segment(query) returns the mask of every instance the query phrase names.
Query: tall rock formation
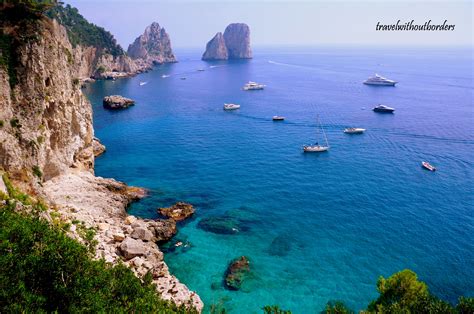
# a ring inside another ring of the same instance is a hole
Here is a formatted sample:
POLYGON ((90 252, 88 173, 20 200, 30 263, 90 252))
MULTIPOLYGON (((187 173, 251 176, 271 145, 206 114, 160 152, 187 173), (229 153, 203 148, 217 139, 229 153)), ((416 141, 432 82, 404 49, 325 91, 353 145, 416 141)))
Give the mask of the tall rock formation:
POLYGON ((252 58, 252 54, 250 46, 250 30, 248 25, 243 23, 234 23, 227 26, 224 33, 224 37, 226 46, 228 51, 229 59, 247 59, 252 58))
POLYGON ((223 34, 219 32, 207 43, 206 48, 206 50, 203 55, 202 58, 204 60, 227 60, 228 58, 228 51, 225 42, 223 34))
POLYGON ((161 28, 159 24, 154 22, 146 28, 143 34, 138 37, 128 48, 127 54, 134 59, 140 59, 157 64, 177 62, 172 50, 170 39, 164 28, 161 28))
POLYGON ((250 46, 250 29, 248 25, 244 23, 232 23, 227 26, 223 36, 220 32, 215 35, 213 39, 207 43, 206 50, 202 56, 202 60, 217 60, 240 59, 248 59, 252 58, 252 52, 250 46))

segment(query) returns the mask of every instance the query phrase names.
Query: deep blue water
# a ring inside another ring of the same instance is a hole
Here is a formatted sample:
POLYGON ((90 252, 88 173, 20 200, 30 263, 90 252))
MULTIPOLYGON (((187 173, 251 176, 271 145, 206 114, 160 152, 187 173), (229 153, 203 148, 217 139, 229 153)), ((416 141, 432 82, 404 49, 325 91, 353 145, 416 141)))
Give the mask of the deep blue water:
POLYGON ((107 152, 96 160, 96 174, 150 189, 151 197, 131 206, 130 213, 145 217, 157 217, 156 208, 170 205, 179 200, 191 202, 197 206, 196 218, 180 226, 178 237, 193 244, 189 250, 180 249, 165 255, 169 268, 180 280, 199 293, 206 305, 221 303, 233 313, 255 313, 265 304, 277 304, 296 313, 316 313, 330 300, 339 299, 357 311, 377 296, 376 279, 407 268, 413 269, 437 296, 455 302, 459 295, 474 295, 473 134, 473 50, 401 49, 329 47, 323 48, 255 49, 254 60, 214 63, 199 61, 201 51, 177 51, 180 63, 156 67, 154 71, 129 79, 96 82, 85 89, 93 105, 96 134, 107 147, 107 152), (196 228, 201 219, 219 215, 228 211, 246 218, 245 230, 233 235, 219 235, 196 228), (227 263, 242 254, 251 259, 252 274, 240 292, 223 289, 222 282, 227 263), (302 145, 316 141, 316 117, 319 113, 332 149, 325 154, 303 154, 302 145), (114 112, 102 108, 101 99, 108 94, 119 94, 136 99, 136 107, 114 112), (360 83, 375 72, 401 82, 395 87, 370 87, 360 83), (267 84, 265 91, 243 92, 241 88, 248 79, 267 84), (379 103, 395 107, 394 115, 375 114, 370 108, 379 103), (348 136, 341 131, 348 126, 364 127, 368 130, 361 136, 348 136), (238 112, 223 112, 224 101, 242 104, 238 112), (419 164, 426 159, 439 169, 434 173, 423 170, 419 164), (287 116, 285 122, 272 123, 271 118, 275 114, 287 116))

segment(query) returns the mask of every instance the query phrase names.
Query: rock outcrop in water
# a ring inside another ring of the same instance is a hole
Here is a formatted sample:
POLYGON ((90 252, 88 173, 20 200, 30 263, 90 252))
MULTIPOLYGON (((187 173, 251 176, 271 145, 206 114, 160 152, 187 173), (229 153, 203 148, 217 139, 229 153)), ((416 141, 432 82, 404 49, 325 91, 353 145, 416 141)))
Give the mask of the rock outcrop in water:
POLYGON ((138 37, 128 48, 128 55, 133 59, 141 59, 149 63, 161 64, 164 63, 177 62, 176 58, 173 53, 169 36, 163 27, 162 29, 159 24, 154 22, 146 28, 143 34, 138 37))
POLYGON ((112 95, 104 97, 103 102, 103 106, 108 109, 124 109, 134 105, 135 101, 131 99, 118 95, 112 95))
POLYGON ((164 208, 159 208, 158 211, 160 214, 164 216, 172 219, 176 221, 180 221, 184 220, 193 215, 195 211, 192 205, 187 203, 181 202, 177 202, 177 203, 170 207, 164 208))
POLYGON ((202 57, 203 60, 216 60, 239 59, 248 59, 252 58, 252 52, 250 46, 250 29, 248 25, 243 23, 232 23, 227 26, 223 35, 219 32, 207 43, 205 52, 202 57))

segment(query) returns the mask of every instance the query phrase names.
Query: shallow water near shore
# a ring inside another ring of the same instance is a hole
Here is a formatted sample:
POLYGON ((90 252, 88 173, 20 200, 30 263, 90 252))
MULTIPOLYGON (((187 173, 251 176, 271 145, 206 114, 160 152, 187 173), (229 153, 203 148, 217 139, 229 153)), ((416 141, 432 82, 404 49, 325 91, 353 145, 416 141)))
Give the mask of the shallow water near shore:
POLYGON ((376 282, 379 275, 387 276, 406 268, 413 269, 438 297, 454 302, 459 295, 474 295, 474 266, 473 172, 474 160, 472 50, 333 48, 296 48, 254 49, 254 60, 208 63, 199 60, 201 51, 176 51, 180 63, 155 67, 154 71, 127 79, 97 82, 86 87, 85 92, 93 104, 96 135, 107 146, 107 152, 96 160, 96 174, 150 189, 150 197, 132 205, 129 212, 142 217, 157 217, 156 207, 171 205, 178 200, 193 203, 198 210, 191 221, 181 224, 177 239, 190 241, 191 247, 167 253, 165 259, 173 274, 201 296, 206 305, 222 303, 231 313, 259 313, 262 306, 275 303, 296 313, 315 313, 321 311, 329 300, 342 300, 354 310, 362 309, 377 296, 376 282), (223 288, 223 276, 229 261, 241 255, 249 256, 253 272, 240 291, 229 291, 223 288), (243 219, 244 227, 234 234, 215 234, 196 227, 201 219, 229 213, 243 219), (327 133, 331 150, 322 154, 303 154, 302 145, 317 141, 317 113, 327 133), (102 97, 117 93, 136 100, 136 106, 120 111, 107 111, 102 106, 102 97), (366 87, 360 82, 375 73, 400 81, 396 87, 366 87), (267 84, 265 91, 244 92, 240 89, 249 80, 267 84), (395 107, 395 114, 376 114, 370 109, 379 103, 395 107), (368 129, 364 135, 343 134, 344 127, 362 127, 368 129), (224 101, 241 104, 241 110, 226 113, 222 108, 224 101), (423 159, 439 168, 435 174, 421 169, 423 159), (272 122, 272 115, 285 115, 285 122, 272 122))

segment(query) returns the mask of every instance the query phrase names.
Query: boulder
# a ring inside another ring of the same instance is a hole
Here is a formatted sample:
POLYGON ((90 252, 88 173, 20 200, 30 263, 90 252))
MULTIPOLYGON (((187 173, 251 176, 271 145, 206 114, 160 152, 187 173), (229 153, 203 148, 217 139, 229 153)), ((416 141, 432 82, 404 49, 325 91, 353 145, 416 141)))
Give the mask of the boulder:
POLYGON ((135 101, 131 99, 118 95, 112 95, 104 97, 103 102, 103 106, 108 109, 122 109, 127 108, 134 105, 135 101))
POLYGON ((131 215, 127 216, 125 219, 125 223, 126 225, 130 225, 134 223, 137 219, 135 216, 131 215))
POLYGON ((243 256, 234 260, 230 263, 226 271, 225 278, 224 282, 226 287, 230 290, 239 290, 241 287, 243 282, 250 271, 250 263, 247 257, 243 256))
POLYGON ((126 237, 122 242, 120 246, 120 249, 123 255, 127 260, 135 257, 144 255, 146 252, 146 248, 143 242, 129 237, 126 237))
POLYGON ((177 203, 170 207, 164 208, 159 208, 158 210, 159 214, 160 214, 168 218, 170 218, 176 221, 180 221, 185 219, 191 216, 195 211, 195 210, 191 204, 183 202, 177 202, 177 203))
POLYGON ((117 232, 113 234, 113 238, 116 242, 120 242, 124 240, 125 238, 125 237, 124 233, 120 232, 117 232))
POLYGON ((131 235, 132 238, 136 239, 140 239, 145 241, 149 241, 153 238, 153 234, 147 229, 143 227, 139 227, 135 228, 131 235))
POLYGON ((157 242, 164 242, 169 240, 176 234, 177 230, 175 221, 171 219, 166 219, 168 220, 157 220, 150 224, 150 225, 154 230, 154 235, 156 239, 157 242))

